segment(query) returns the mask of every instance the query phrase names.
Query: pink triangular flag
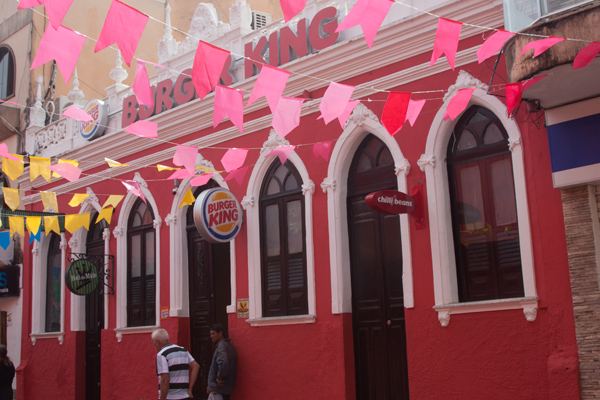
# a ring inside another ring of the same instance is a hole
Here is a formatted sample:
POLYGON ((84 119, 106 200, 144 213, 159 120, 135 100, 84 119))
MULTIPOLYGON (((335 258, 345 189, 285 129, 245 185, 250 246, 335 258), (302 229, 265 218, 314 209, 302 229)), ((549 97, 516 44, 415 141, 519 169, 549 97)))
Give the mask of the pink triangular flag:
POLYGON ((118 46, 127 65, 130 66, 131 60, 145 27, 149 17, 132 7, 117 0, 113 0, 94 50, 94 52, 98 52, 114 43, 118 46))
POLYGON ((326 162, 329 160, 330 153, 330 149, 332 145, 332 141, 327 141, 329 142, 323 142, 315 143, 313 146, 313 155, 317 161, 319 156, 323 158, 326 162))
POLYGON ((552 37, 544 39, 534 41, 527 44, 523 49, 519 56, 521 56, 530 49, 534 49, 534 53, 533 57, 536 57, 554 45, 567 39, 563 38, 559 38, 550 36, 552 37))
POLYGON ((144 120, 140 120, 128 126, 125 130, 125 132, 138 136, 143 137, 150 138, 154 138, 158 137, 157 130, 157 123, 149 121, 144 120))
POLYGON ((207 173, 209 174, 204 174, 197 176, 194 178, 190 180, 190 185, 198 187, 206 184, 214 174, 215 173, 207 173))
POLYGON ((226 172, 229 172, 239 168, 242 166, 246 158, 249 149, 241 148, 230 148, 221 159, 221 162, 226 172))
POLYGON ((36 6, 44 4, 49 19, 54 29, 58 29, 61 25, 63 19, 71 5, 74 0, 20 0, 18 7, 19 10, 36 6))
POLYGON ((239 168, 230 172, 224 180, 225 181, 231 181, 229 180, 235 179, 237 183, 241 186, 243 182, 245 176, 249 167, 250 166, 244 166, 246 167, 239 168))
POLYGON ((23 162, 22 160, 10 154, 8 151, 7 145, 4 143, 0 143, 0 157, 2 157, 16 161, 23 162))
POLYGON ((430 64, 431 67, 443 53, 445 55, 453 71, 454 70, 455 58, 458 47, 458 45, 462 24, 463 23, 443 18, 439 18, 435 41, 430 64))
POLYGON ((71 182, 77 181, 81 174, 82 170, 79 168, 69 163, 60 163, 46 167, 58 174, 71 182))
POLYGON ((388 0, 358 0, 336 30, 338 32, 360 25, 369 48, 371 47, 377 32, 386 16, 393 2, 388 0))
POLYGON ((304 9, 307 0, 280 0, 280 4, 283 12, 285 22, 288 22, 304 9))
POLYGON ((411 94, 408 92, 390 92, 389 94, 383 110, 381 121, 391 136, 395 135, 402 127, 406 120, 406 116, 411 94))
POLYGON ((573 69, 576 69, 586 67, 600 52, 600 42, 592 42, 580 51, 578 53, 574 60, 573 65, 573 69))
POLYGON ((279 146, 272 151, 263 157, 278 156, 280 161, 283 166, 287 160, 289 156, 294 150, 296 146, 290 145, 286 145, 288 146, 279 146))
POLYGON ((283 138, 300 124, 301 109, 304 99, 298 98, 292 98, 282 97, 279 102, 272 121, 272 126, 280 137, 283 138))
POLYGON ((343 112, 342 113, 338 118, 341 127, 344 128, 345 125, 347 120, 356 106, 361 101, 357 100, 350 100, 346 105, 343 112))
POLYGON ((288 79, 290 75, 289 71, 282 70, 268 65, 263 65, 263 66, 254 86, 247 104, 248 107, 250 105, 256 100, 263 96, 265 96, 272 113, 276 111, 278 102, 281 97, 288 79))
POLYGON ((139 102, 148 108, 152 108, 154 105, 154 100, 153 98, 148 75, 145 65, 145 62, 139 59, 137 59, 136 69, 133 86, 132 87, 135 94, 139 102))
POLYGON ((192 80, 199 98, 202 99, 217 85, 226 60, 230 53, 227 51, 204 42, 200 40, 194 59, 192 74, 192 80))
POLYGON ((86 122, 93 121, 93 118, 88 114, 74 105, 69 107, 62 113, 62 116, 74 119, 79 121, 86 122))
POLYGON ((455 95, 449 102, 446 112, 444 115, 444 120, 451 119, 454 121, 467 107, 471 98, 475 88, 468 89, 460 89, 455 95))
POLYGON ((139 186, 138 182, 133 180, 128 180, 126 181, 121 181, 121 182, 127 189, 129 191, 136 196, 140 197, 144 202, 145 203, 147 202, 146 201, 141 189, 139 186))
POLYGON ((515 35, 515 33, 510 32, 503 30, 498 30, 488 38, 478 50, 477 52, 478 62, 481 63, 493 55, 500 51, 504 43, 511 37, 515 35))
POLYGON ((198 152, 198 148, 194 146, 188 146, 178 145, 173 160, 174 165, 178 166, 182 166, 194 174, 195 168, 196 160, 198 152))
POLYGON ((507 84, 505 87, 507 114, 509 117, 512 113, 514 108, 520 104, 523 90, 523 86, 522 82, 517 82, 515 83, 507 84))
POLYGON ((326 124, 339 117, 343 114, 353 92, 354 86, 343 85, 335 82, 331 82, 324 95, 319 106, 321 112, 321 116, 326 124))
POLYGON ((49 61, 55 60, 62 74, 65 84, 68 84, 72 73, 75 67, 85 41, 85 37, 67 28, 60 26, 56 31, 52 26, 48 26, 43 36, 30 69, 33 69, 49 61))
POLYGON ((406 118, 409 122, 412 127, 415 123, 417 118, 422 110, 423 107, 426 102, 426 99, 416 100, 414 100, 410 99, 406 114, 406 118))
POLYGON ((194 172, 187 169, 183 169, 175 171, 171 176, 170 176, 166 179, 183 179, 190 178, 194 176, 194 172))
POLYGON ((238 90, 217 85, 215 91, 213 121, 213 128, 217 126, 225 117, 229 117, 230 121, 238 128, 241 133, 243 133, 243 90, 238 90))

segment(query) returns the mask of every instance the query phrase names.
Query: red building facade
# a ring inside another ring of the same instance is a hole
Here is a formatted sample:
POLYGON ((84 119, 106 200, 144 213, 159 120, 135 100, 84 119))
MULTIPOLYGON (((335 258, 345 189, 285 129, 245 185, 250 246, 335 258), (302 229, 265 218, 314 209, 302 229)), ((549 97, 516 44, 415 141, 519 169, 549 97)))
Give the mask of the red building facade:
MULTIPOLYGON (((429 66, 437 22, 429 15, 396 10, 395 5, 369 50, 358 27, 342 33, 333 45, 280 66, 291 73, 283 96, 305 98, 299 126, 282 139, 271 128, 272 115, 264 99, 245 108, 243 134, 228 121, 212 128, 213 94, 156 112, 147 119, 157 123, 160 142, 125 134, 121 109, 133 91, 116 85, 107 89, 110 117, 103 137, 60 151, 60 159, 78 160, 84 173, 77 183, 59 179, 43 186, 20 181, 28 211, 42 211, 38 190, 57 192, 60 210, 68 210, 72 192, 91 194, 74 213, 91 213, 90 229, 43 238, 24 254, 23 342, 17 394, 19 399, 156 398, 156 378, 150 333, 159 326, 168 329, 173 342, 187 347, 205 370, 210 359, 209 323, 222 322, 238 351, 239 366, 233 399, 399 399, 474 398, 579 399, 578 357, 560 191, 553 189, 547 135, 537 116, 524 108, 510 119, 498 83, 506 80, 505 71, 494 67, 495 58, 478 65, 476 53, 482 42, 480 29, 464 26, 453 72, 444 58, 429 66), (215 173, 208 185, 191 189, 196 195, 212 185, 227 188, 241 201, 245 216, 240 234, 228 244, 208 244, 194 228, 191 206, 179 207, 190 185, 188 178, 174 184, 155 164, 171 165, 176 144, 198 147, 197 168, 222 171, 220 160, 227 148, 249 148, 244 181, 226 180, 226 173, 215 173), (48 326, 48 282, 53 254, 63 275, 73 254, 103 254, 111 275, 103 294, 76 296, 62 286, 58 326, 48 326), (380 121, 388 91, 415 92, 413 98, 428 99, 416 122, 391 137, 380 121), (330 81, 355 86, 353 99, 361 100, 342 127, 336 120, 326 125, 319 117, 319 103, 330 81), (423 211, 423 219, 377 214, 364 204, 365 194, 390 189, 414 195, 423 211), (110 224, 99 226, 95 217, 110 194, 126 194, 120 179, 137 181, 147 202, 128 192, 116 209, 110 224), (460 89, 475 88, 468 107, 455 121, 443 119, 451 98, 460 89), (297 146, 284 165, 269 153, 280 145, 297 146), (332 142, 329 160, 313 157, 313 143, 332 142), (106 169, 105 157, 130 165, 117 169, 106 169), (247 315, 238 312, 240 302, 248 305, 247 315)), ((460 1, 437 6, 435 14, 481 26, 502 27, 502 2, 460 1)), ((265 36, 239 27, 210 42, 242 53, 242 45, 265 36)), ((167 68, 155 80, 177 82, 177 72, 191 67, 194 51, 165 58, 167 68)), ((246 103, 257 76, 232 81, 232 87, 244 90, 246 103)), ((308 20, 325 6, 316 2, 305 11, 308 20)), ((37 153, 46 156, 58 150, 42 146, 37 153)), ((66 121, 64 130, 77 128, 72 121, 66 121)), ((231 68, 238 79, 243 65, 231 68)), ((36 142, 44 130, 31 134, 36 142)), ((202 398, 203 374, 197 398, 202 398)))

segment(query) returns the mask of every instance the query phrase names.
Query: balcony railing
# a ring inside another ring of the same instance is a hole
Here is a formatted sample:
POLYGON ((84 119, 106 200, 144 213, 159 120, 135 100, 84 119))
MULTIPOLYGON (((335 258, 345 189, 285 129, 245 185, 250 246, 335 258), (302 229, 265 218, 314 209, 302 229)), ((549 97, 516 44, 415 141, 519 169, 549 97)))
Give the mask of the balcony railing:
POLYGON ((542 17, 566 10, 573 7, 587 3, 591 3, 591 0, 503 0, 504 15, 505 25, 505 29, 512 32, 518 32, 531 25, 542 17))

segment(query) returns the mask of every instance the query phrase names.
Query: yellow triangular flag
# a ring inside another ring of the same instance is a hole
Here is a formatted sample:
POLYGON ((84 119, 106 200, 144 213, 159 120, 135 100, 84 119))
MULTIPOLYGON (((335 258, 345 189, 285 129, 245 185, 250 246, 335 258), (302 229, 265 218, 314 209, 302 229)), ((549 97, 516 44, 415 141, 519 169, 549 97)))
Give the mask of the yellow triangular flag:
POLYGON ((116 208, 117 206, 123 198, 125 196, 121 195, 110 195, 102 207, 102 208, 106 208, 108 206, 112 206, 116 208))
POLYGON ((110 168, 117 167, 125 167, 130 165, 128 164, 123 164, 113 160, 106 158, 105 159, 105 160, 110 168))
POLYGON ((48 235, 52 230, 60 236, 60 232, 58 216, 48 216, 44 218, 45 234, 48 235))
POLYGON ((5 174, 10 177, 13 181, 17 179, 23 172, 24 168, 23 160, 23 156, 19 155, 12 155, 16 157, 21 161, 17 161, 10 159, 2 157, 2 169, 5 174))
POLYGON ((199 166, 195 168, 196 170, 200 169, 204 171, 206 172, 204 173, 218 173, 220 172, 215 170, 207 167, 201 166, 199 166))
POLYGON ((26 225, 28 230, 31 235, 36 235, 39 231, 42 217, 28 216, 26 219, 26 225))
POLYGON ((29 156, 30 164, 30 181, 33 182, 37 177, 41 175, 47 182, 51 182, 51 170, 47 168, 52 164, 50 158, 45 158, 29 156))
POLYGON ((65 215, 65 229, 72 234, 83 226, 87 230, 89 230, 90 212, 86 213, 80 214, 65 215))
POLYGON ((44 207, 44 211, 49 211, 51 207, 54 212, 58 212, 58 205, 56 196, 55 192, 43 191, 40 192, 41 197, 44 207))
MULTIPOLYGON (((59 159, 57 163, 58 164, 63 163, 67 163, 72 165, 76 167, 78 167, 79 164, 78 161, 74 160, 59 159)), ((58 178, 62 176, 54 171, 52 174, 52 177, 58 178)))
POLYGON ((67 204, 71 207, 76 207, 80 205, 88 196, 89 198, 89 194, 76 194, 72 197, 71 201, 67 204))
POLYGON ((2 187, 2 188, 4 199, 5 204, 9 206, 10 209, 14 211, 19 205, 20 204, 19 191, 18 189, 14 188, 2 187))
POLYGON ((174 170, 179 170, 182 168, 177 168, 165 166, 163 165, 157 164, 157 168, 159 172, 165 170, 176 171, 174 170))
POLYGON ((10 234, 11 238, 13 236, 15 232, 19 233, 21 237, 25 238, 24 237, 24 219, 23 217, 19 217, 9 216, 10 234))
POLYGON ((96 220, 96 224, 100 222, 103 218, 110 226, 112 216, 114 209, 114 207, 108 207, 103 209, 99 212, 99 213, 96 220))
POLYGON ((182 201, 178 207, 179 208, 180 208, 186 205, 190 205, 194 203, 195 199, 195 198, 191 191, 191 187, 190 189, 189 187, 182 201))

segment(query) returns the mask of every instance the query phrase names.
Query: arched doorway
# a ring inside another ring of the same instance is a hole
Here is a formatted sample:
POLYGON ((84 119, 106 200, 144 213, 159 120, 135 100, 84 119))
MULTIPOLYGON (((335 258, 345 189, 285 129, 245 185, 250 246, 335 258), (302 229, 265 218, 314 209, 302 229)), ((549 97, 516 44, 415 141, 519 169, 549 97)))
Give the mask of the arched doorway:
MULTIPOLYGON (((85 354, 86 360, 86 400, 101 400, 101 332, 104 327, 104 285, 100 284, 97 290, 85 296, 86 350, 85 354)), ((103 236, 104 229, 107 227, 106 221, 103 220, 98 223, 91 225, 86 238, 86 254, 101 255, 105 254, 105 244, 103 236)), ((98 214, 96 213, 90 221, 95 222, 98 214)))
POLYGON ((408 382, 402 272, 402 250, 400 232, 400 218, 396 215, 386 215, 375 212, 365 202, 366 194, 385 189, 397 190, 397 178, 394 171, 394 161, 389 150, 382 141, 372 135, 368 135, 359 146, 353 158, 348 177, 348 193, 347 202, 352 292, 352 305, 356 390, 356 398, 363 400, 408 400, 408 382))
MULTIPOLYGON (((228 319, 226 308, 231 300, 230 273, 230 252, 229 243, 216 244, 206 241, 200 234, 194 224, 193 211, 194 206, 189 206, 186 215, 186 226, 188 249, 188 254, 190 329, 191 354, 201 366, 194 390, 195 399, 207 399, 206 391, 208 374, 214 350, 210 337, 209 327, 214 323, 219 323, 223 325, 225 334, 228 335, 228 319)), ((219 186, 212 180, 207 184, 196 189, 194 194, 196 198, 205 190, 219 186)))

